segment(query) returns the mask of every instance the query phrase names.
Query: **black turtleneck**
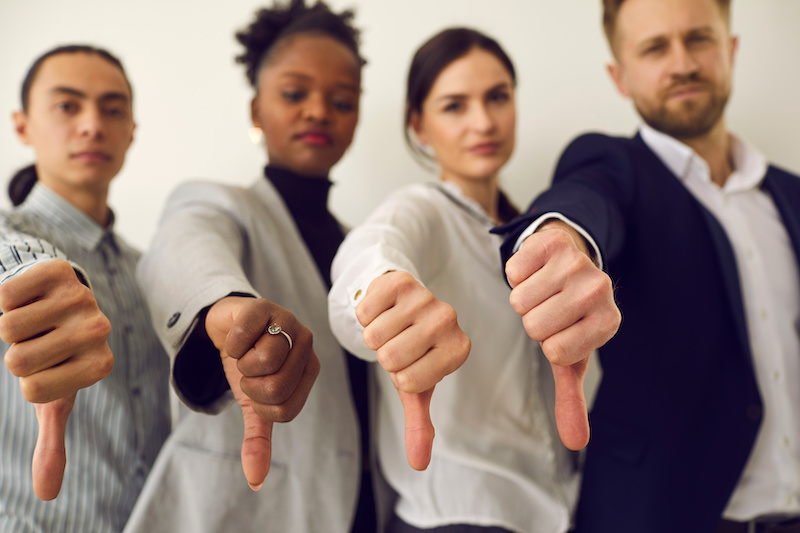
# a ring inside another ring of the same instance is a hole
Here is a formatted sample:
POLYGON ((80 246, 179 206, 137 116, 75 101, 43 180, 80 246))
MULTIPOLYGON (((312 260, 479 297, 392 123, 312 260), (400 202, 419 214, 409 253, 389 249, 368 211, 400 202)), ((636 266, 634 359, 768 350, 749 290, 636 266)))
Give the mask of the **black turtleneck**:
POLYGON ((325 281, 327 288, 331 288, 330 269, 333 258, 345 235, 338 222, 329 211, 327 206, 329 193, 332 182, 325 177, 304 177, 282 168, 268 165, 265 169, 266 176, 275 187, 289 210, 302 237, 313 257, 321 275, 325 281))
MULTIPOLYGON (((344 237, 344 232, 338 222, 328 209, 328 196, 332 182, 326 177, 305 177, 283 168, 270 165, 265 167, 265 175, 278 191, 289 211, 326 284, 327 288, 331 288, 330 267, 336 252, 344 237)), ((368 424, 367 363, 344 351, 347 361, 352 393, 358 416, 361 434, 361 441, 364 463, 360 494, 352 531, 357 532, 375 531, 377 526, 371 476, 368 467, 370 429, 368 424)))

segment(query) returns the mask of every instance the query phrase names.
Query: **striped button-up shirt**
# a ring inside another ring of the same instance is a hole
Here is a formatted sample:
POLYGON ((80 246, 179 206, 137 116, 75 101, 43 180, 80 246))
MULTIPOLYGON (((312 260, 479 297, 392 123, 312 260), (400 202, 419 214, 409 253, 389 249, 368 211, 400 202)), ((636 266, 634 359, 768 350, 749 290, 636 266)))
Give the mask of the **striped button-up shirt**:
MULTIPOLYGON (((67 425, 66 440, 67 464, 60 495, 50 503, 38 500, 33 492, 31 465, 38 429, 33 405, 23 399, 17 379, 4 366, 0 367, 0 532, 77 532, 113 532, 122 530, 158 451, 169 432, 168 361, 152 329, 148 311, 135 280, 134 271, 140 254, 112 232, 112 223, 105 229, 42 184, 37 184, 23 205, 9 213, 0 214, 0 283, 39 264, 56 258, 68 260, 87 280, 100 308, 113 325, 108 341, 115 360, 112 374, 94 385, 79 391, 67 425)), ((9 345, 0 343, 3 354, 9 345)))

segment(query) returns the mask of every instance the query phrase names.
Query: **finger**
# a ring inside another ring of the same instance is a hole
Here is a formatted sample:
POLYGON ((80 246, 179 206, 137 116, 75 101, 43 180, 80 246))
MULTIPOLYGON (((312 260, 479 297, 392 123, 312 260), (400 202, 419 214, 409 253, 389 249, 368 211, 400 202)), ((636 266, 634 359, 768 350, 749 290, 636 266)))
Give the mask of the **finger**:
POLYGON ((46 403, 75 394, 80 389, 90 386, 110 374, 113 368, 114 359, 109 346, 105 344, 94 350, 86 351, 80 355, 72 357, 65 362, 33 374, 19 379, 20 389, 24 398, 28 401, 34 403, 46 403))
POLYGON ((413 323, 415 317, 410 315, 408 311, 408 306, 402 305, 389 308, 385 310, 379 315, 375 317, 364 327, 363 338, 366 346, 371 349, 376 351, 383 347, 385 344, 405 330, 413 323))
POLYGON ((238 367, 241 373, 247 377, 258 377, 274 374, 280 370, 285 364, 289 357, 290 352, 288 341, 282 334, 272 335, 265 331, 257 341, 254 346, 243 355, 238 361, 238 367))
POLYGON ((278 372, 270 375, 260 375, 252 377, 244 376, 240 383, 243 392, 257 403, 270 404, 281 404, 287 401, 297 387, 303 376, 308 360, 295 349, 295 354, 290 353, 285 362, 278 372))
POLYGON ((54 260, 36 265, 31 269, 0 284, 0 309, 5 312, 24 306, 33 301, 41 299, 55 286, 60 286, 64 284, 81 284, 73 268, 64 260, 54 260))
POLYGON ((244 427, 244 433, 241 451, 242 470, 252 490, 259 491, 268 473, 271 459, 271 446, 272 422, 259 417, 252 408, 252 401, 242 390, 240 386, 241 374, 238 370, 236 360, 223 353, 222 358, 223 367, 232 392, 239 405, 242 412, 244 427))
POLYGON ((33 489, 38 498, 45 501, 54 499, 59 494, 66 465, 65 435, 67 422, 75 400, 75 394, 67 398, 56 400, 52 402, 35 404, 35 408, 39 429, 36 446, 33 454, 32 469, 33 489))
POLYGON ((256 492, 262 487, 270 468, 272 436, 272 430, 273 422, 260 417, 252 408, 251 402, 245 401, 239 405, 242 410, 244 425, 244 435, 241 452, 241 456, 243 472, 251 489, 256 492))
POLYGON ((541 236, 535 233, 524 240, 521 247, 506 263, 505 270, 508 281, 512 288, 516 288, 517 285, 539 270, 546 263, 547 257, 546 251, 541 245, 541 236))
POLYGON ((315 354, 304 369, 301 379, 289 398, 284 402, 280 404, 266 404, 254 402, 253 408, 257 414, 263 418, 277 422, 288 422, 294 419, 301 411, 306 401, 320 370, 320 362, 315 354))
POLYGON ((558 432, 563 444, 571 450, 580 450, 588 444, 590 436, 590 429, 588 419, 588 414, 583 386, 588 364, 588 358, 580 362, 570 366, 551 365, 555 382, 555 416, 558 432))
POLYGON ((356 315, 357 319, 362 326, 366 327, 380 315, 394 306, 397 300, 397 293, 395 283, 397 278, 391 274, 398 274, 394 272, 380 276, 371 282, 364 297, 356 308, 356 315))
POLYGON ((402 391, 398 391, 405 413, 405 443, 409 465, 416 470, 425 470, 430 462, 435 431, 430 418, 430 401, 434 389, 430 389, 422 393, 406 393, 402 391))
POLYGON ((87 317, 76 317, 68 323, 57 327, 41 335, 16 341, 5 354, 5 362, 10 372, 16 376, 23 377, 54 367, 68 360, 76 354, 90 354, 107 346, 107 337, 110 330, 110 323, 104 315, 100 313, 87 317))
MULTIPOLYGON (((448 333, 435 339, 436 344, 423 354, 415 353, 405 353, 410 358, 416 358, 411 363, 395 372, 389 371, 394 386, 399 390, 410 393, 420 393, 432 388, 447 375, 455 371, 466 361, 471 345, 470 339, 459 327, 448 333)), ((425 326, 414 325, 380 349, 395 350, 401 353, 405 350, 411 351, 414 345, 411 340, 424 338, 426 334, 418 332, 425 326)), ((430 346, 430 340, 419 346, 430 346)), ((379 350, 378 358, 381 362, 381 355, 379 350)))

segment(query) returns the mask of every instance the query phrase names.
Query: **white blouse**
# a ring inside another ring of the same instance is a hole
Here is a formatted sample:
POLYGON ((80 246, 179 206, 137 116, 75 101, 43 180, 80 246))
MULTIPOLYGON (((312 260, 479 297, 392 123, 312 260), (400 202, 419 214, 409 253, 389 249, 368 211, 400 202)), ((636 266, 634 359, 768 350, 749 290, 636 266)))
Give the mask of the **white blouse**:
POLYGON ((376 354, 365 346, 355 312, 371 281, 391 269, 409 272, 438 298, 454 307, 460 326, 471 339, 472 349, 466 364, 435 386, 430 413, 436 432, 430 466, 423 472, 414 471, 407 463, 404 442, 404 412, 395 389, 385 371, 376 363, 373 368, 379 383, 376 426, 379 464, 388 482, 400 496, 394 510, 403 521, 421 529, 459 523, 500 527, 519 532, 563 532, 568 529, 577 494, 578 478, 573 454, 559 442, 553 417, 553 380, 550 368, 538 345, 525 334, 520 318, 510 306, 499 254, 501 237, 488 233, 493 226, 489 217, 453 183, 408 186, 391 196, 360 226, 351 231, 341 246, 332 266, 333 286, 329 296, 329 315, 333 332, 344 347, 363 359, 376 362, 376 354))

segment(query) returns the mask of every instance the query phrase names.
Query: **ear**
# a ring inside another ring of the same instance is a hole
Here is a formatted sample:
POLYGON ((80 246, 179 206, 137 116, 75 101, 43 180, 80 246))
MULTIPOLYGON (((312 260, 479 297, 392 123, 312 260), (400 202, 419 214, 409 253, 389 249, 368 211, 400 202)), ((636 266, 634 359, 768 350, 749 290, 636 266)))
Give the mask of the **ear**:
POLYGON ((730 37, 730 61, 731 67, 733 67, 735 58, 738 51, 739 43, 739 37, 735 35, 730 37))
POLYGON ((132 124, 128 146, 129 148, 135 138, 134 132, 135 132, 137 125, 135 121, 132 124))
POLYGON ((251 121, 252 125, 256 127, 261 128, 260 119, 259 121, 258 93, 251 100, 250 106, 251 116, 251 121))
POLYGON ((619 93, 626 98, 630 98, 630 93, 627 86, 623 67, 616 61, 606 64, 606 70, 614 83, 619 93))
POLYGON ((14 130, 21 142, 25 145, 32 145, 28 134, 27 125, 27 117, 24 111, 16 111, 12 113, 12 120, 14 124, 14 130))
POLYGON ((427 137, 422 123, 421 114, 413 110, 409 118, 409 126, 414 133, 419 143, 424 145, 428 143, 427 137))

